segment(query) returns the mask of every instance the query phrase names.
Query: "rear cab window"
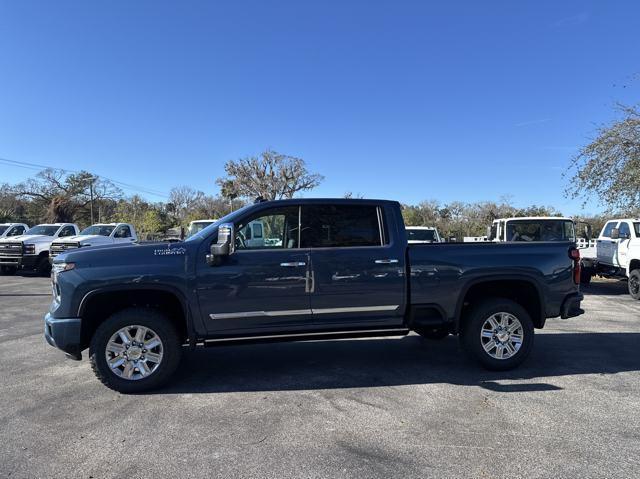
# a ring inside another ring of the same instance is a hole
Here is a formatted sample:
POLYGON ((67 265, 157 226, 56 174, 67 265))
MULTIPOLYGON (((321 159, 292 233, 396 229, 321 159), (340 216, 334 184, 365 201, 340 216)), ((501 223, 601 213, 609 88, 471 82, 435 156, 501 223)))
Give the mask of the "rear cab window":
POLYGON ((306 248, 374 247, 380 247, 388 243, 388 236, 384 232, 382 211, 377 205, 353 205, 329 204, 327 205, 304 205, 302 211, 301 247, 306 248))

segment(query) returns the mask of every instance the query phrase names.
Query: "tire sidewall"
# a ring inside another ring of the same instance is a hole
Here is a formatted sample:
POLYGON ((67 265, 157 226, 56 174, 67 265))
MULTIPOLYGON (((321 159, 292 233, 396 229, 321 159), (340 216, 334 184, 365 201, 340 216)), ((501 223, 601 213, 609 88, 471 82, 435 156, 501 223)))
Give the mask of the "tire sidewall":
POLYGON ((640 269, 635 269, 630 272, 629 277, 628 286, 628 290, 631 297, 636 300, 640 300, 640 291, 637 293, 632 293, 631 288, 631 281, 632 277, 636 278, 640 283, 640 269))
POLYGON ((137 393, 147 391, 159 387, 167 381, 179 366, 182 350, 182 346, 175 328, 167 317, 157 311, 145 308, 129 308, 112 315, 100 325, 92 337, 89 354, 92 367, 96 375, 107 387, 123 393, 137 393), (149 377, 137 380, 129 380, 121 378, 111 371, 106 359, 106 346, 112 335, 121 328, 132 325, 141 325, 152 329, 160 338, 163 344, 163 358, 161 363, 158 367, 149 377))
POLYGON ((506 370, 514 368, 523 362, 531 352, 534 341, 534 326, 529 314, 522 306, 510 300, 505 299, 486 300, 474 308, 466 319, 460 338, 464 349, 485 368, 493 370, 506 370), (480 334, 483 325, 490 316, 500 312, 510 313, 518 319, 523 329, 523 341, 521 347, 515 355, 507 359, 496 359, 489 355, 483 348, 480 334))

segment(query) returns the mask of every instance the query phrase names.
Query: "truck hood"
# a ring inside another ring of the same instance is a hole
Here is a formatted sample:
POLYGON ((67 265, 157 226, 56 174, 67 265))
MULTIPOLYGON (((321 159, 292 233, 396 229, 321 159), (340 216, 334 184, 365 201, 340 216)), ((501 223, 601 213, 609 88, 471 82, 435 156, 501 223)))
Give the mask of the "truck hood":
POLYGON ((62 239, 55 240, 55 243, 82 243, 86 242, 92 244, 111 244, 112 242, 111 237, 99 235, 73 235, 75 236, 66 237, 62 239))
POLYGON ((0 239, 1 242, 15 242, 36 243, 49 243, 57 239, 51 236, 43 235, 20 235, 12 237, 0 239))
POLYGON ((121 265, 141 265, 159 263, 167 264, 172 260, 184 260, 187 250, 198 246, 196 244, 159 242, 157 243, 121 243, 98 245, 87 248, 72 249, 57 256, 54 262, 75 262, 81 267, 86 266, 104 266, 109 267, 121 265))

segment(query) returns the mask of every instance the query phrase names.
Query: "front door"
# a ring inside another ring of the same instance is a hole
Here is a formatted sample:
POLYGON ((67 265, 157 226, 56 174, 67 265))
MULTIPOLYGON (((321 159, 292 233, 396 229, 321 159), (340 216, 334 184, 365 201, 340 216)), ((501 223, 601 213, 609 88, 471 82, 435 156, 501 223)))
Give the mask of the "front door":
POLYGON ((598 239, 596 248, 597 252, 597 259, 604 264, 617 266, 617 244, 619 240, 611 238, 611 233, 613 229, 617 227, 618 223, 617 221, 611 221, 606 224, 601 235, 598 239))
POLYGON ((403 323, 404 311, 405 283, 404 270, 405 266, 404 249, 401 245, 391 243, 383 227, 384 211, 374 204, 369 205, 340 204, 324 205, 306 205, 302 207, 302 247, 310 247, 311 265, 311 306, 314 324, 328 329, 345 327, 372 328, 379 326, 399 326, 403 323))
POLYGON ((296 327, 308 325, 311 319, 308 286, 309 251, 299 247, 299 220, 300 208, 295 206, 266 209, 235 223, 235 251, 218 266, 209 266, 203 256, 196 267, 198 295, 202 316, 207 323, 208 333, 223 332, 227 334, 238 328, 243 334, 250 333, 258 334, 271 330, 292 330, 296 327), (260 238, 256 238, 256 224, 260 224, 260 238))

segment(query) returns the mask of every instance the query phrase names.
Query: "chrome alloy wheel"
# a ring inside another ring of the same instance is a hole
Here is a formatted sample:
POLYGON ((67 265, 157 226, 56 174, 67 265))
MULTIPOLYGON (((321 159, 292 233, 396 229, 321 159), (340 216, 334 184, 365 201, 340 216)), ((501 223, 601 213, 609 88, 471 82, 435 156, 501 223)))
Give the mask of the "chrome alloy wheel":
POLYGON ((129 380, 139 380, 147 377, 155 372, 162 362, 163 354, 163 344, 159 336, 150 328, 138 325, 130 325, 122 328, 112 335, 105 348, 106 360, 110 370, 117 376, 129 380))
POLYGON ((480 336, 482 345, 486 353, 493 358, 501 360, 510 358, 516 355, 522 345, 524 335, 524 331, 521 322, 513 315, 506 312, 497 312, 486 319, 482 327, 480 336))

